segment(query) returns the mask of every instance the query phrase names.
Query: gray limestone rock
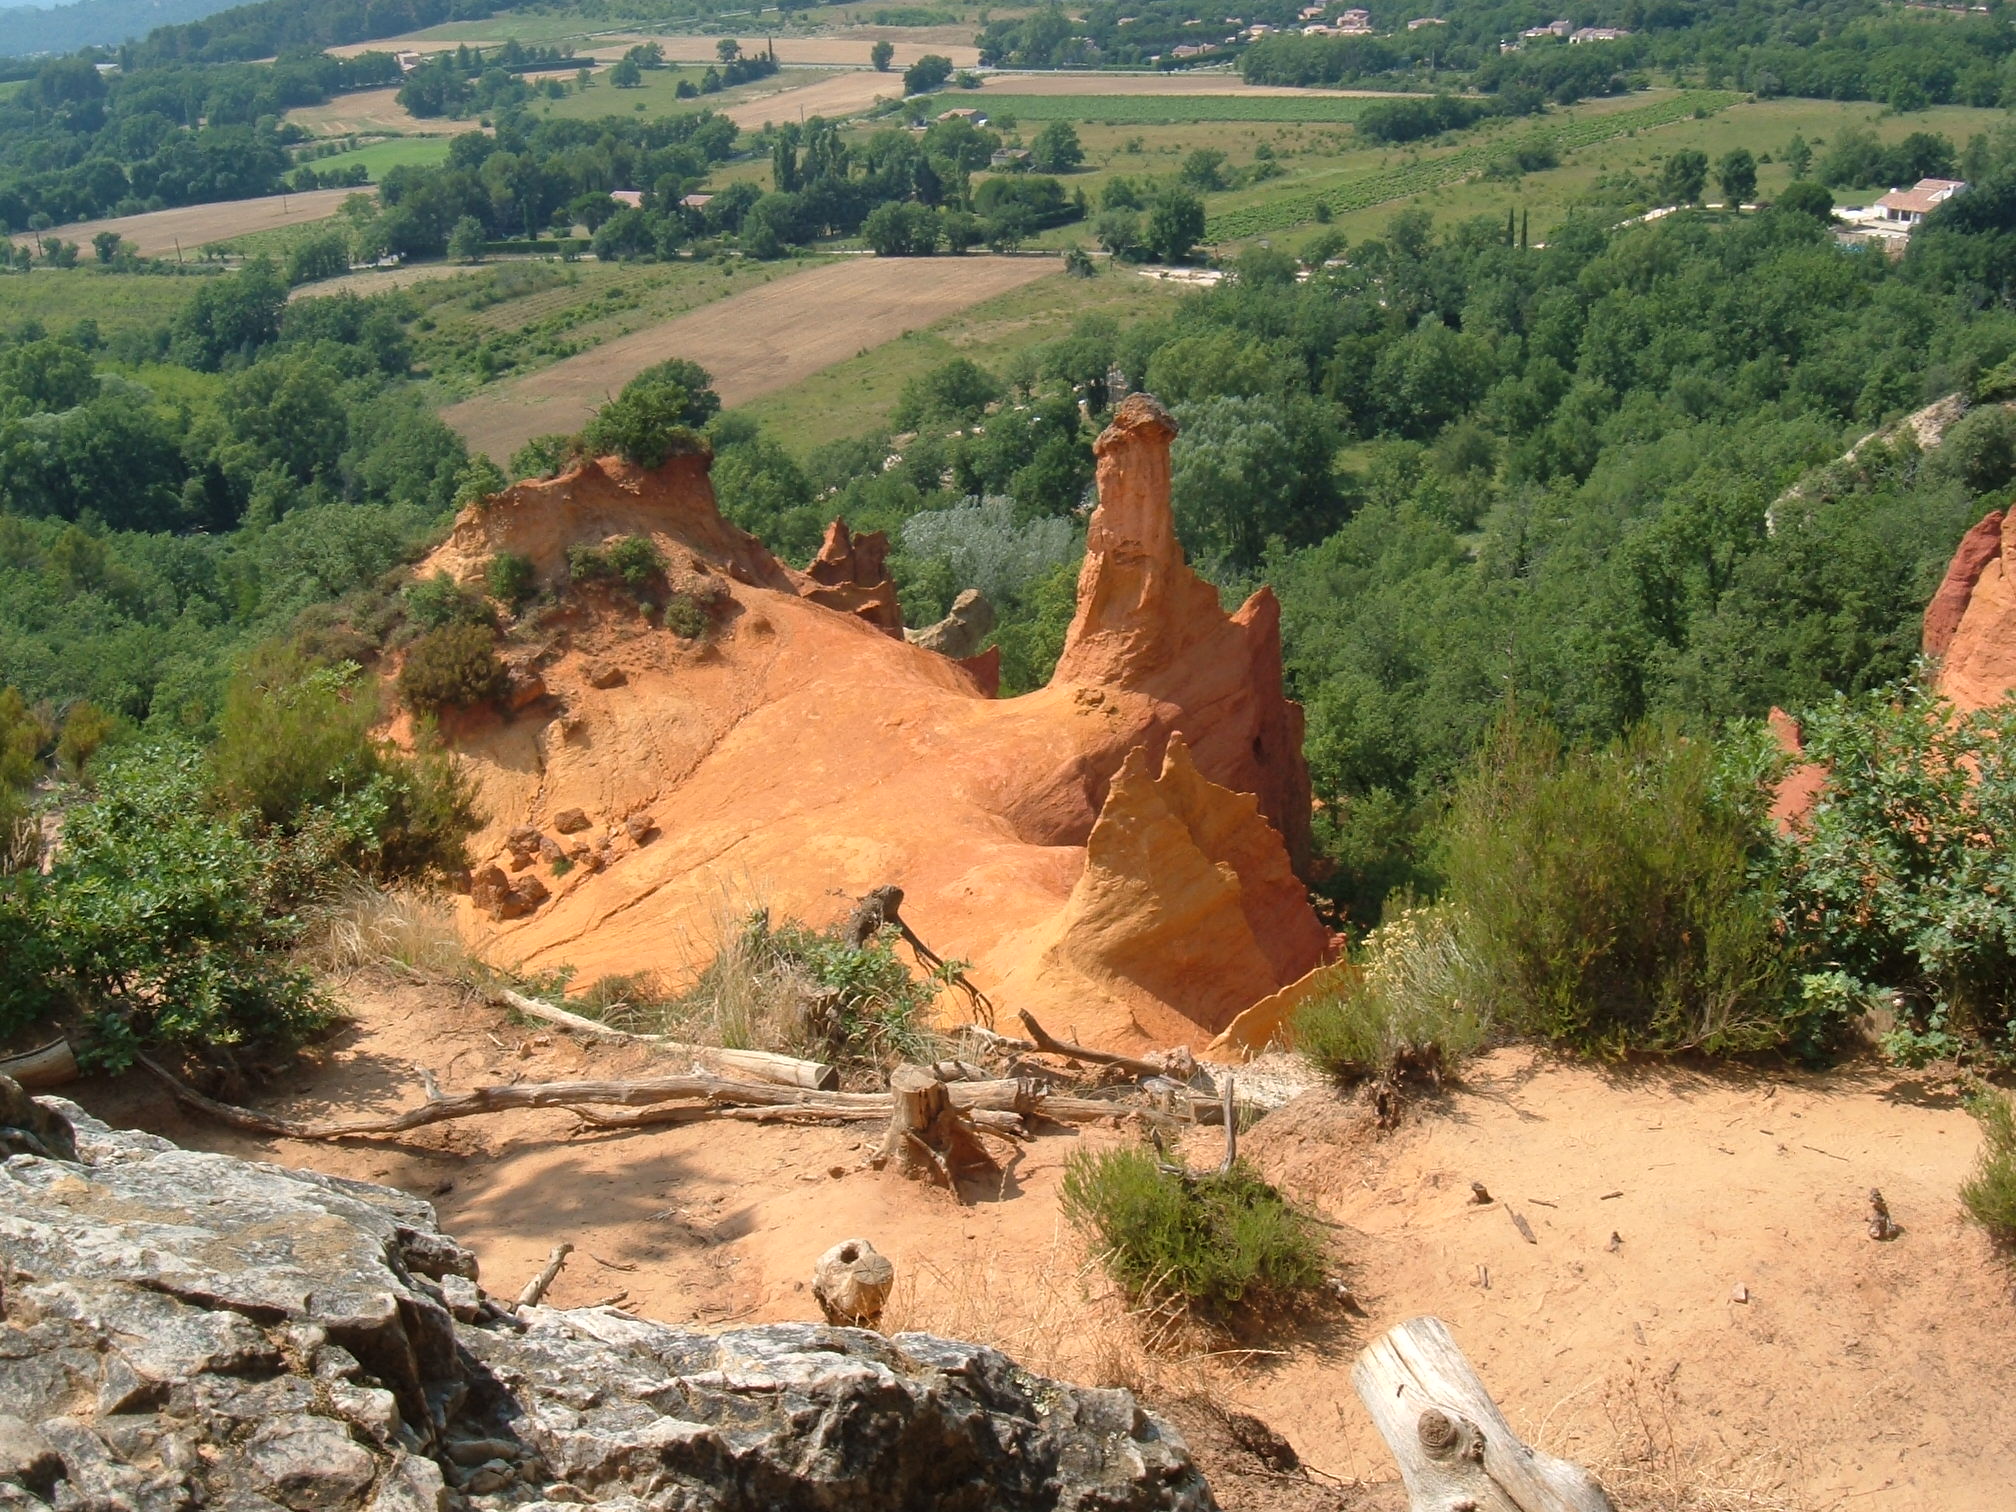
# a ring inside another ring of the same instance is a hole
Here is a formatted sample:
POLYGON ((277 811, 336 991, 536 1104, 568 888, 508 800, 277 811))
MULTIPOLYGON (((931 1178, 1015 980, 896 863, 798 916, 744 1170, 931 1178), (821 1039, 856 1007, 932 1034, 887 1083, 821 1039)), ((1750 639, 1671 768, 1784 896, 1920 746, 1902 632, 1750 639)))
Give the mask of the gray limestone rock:
POLYGON ((615 1310, 528 1309, 515 1319, 481 1301, 473 1256, 439 1232, 429 1205, 390 1189, 179 1149, 156 1137, 113 1130, 54 1098, 14 1113, 47 1150, 51 1119, 73 1138, 77 1160, 17 1152, 0 1165, 0 1512, 498 1512, 595 1504, 609 1512, 855 1512, 914 1506, 953 1512, 1208 1512, 1216 1504, 1178 1436, 1123 1393, 1037 1379, 991 1349, 924 1336, 786 1323, 711 1334, 649 1322, 615 1310))

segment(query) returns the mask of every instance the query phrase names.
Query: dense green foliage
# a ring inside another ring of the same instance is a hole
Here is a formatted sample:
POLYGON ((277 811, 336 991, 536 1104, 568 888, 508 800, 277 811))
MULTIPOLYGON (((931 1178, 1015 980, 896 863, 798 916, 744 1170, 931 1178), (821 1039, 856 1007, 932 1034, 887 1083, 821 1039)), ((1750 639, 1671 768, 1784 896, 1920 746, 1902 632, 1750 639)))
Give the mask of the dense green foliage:
POLYGON ((1154 1151, 1139 1146, 1076 1151, 1068 1158, 1060 1188, 1061 1209, 1099 1248, 1102 1262, 1133 1299, 1159 1305, 1184 1304, 1214 1315, 1240 1308, 1259 1311, 1290 1304, 1321 1283, 1323 1260, 1317 1226, 1242 1162, 1225 1172, 1192 1172, 1166 1166, 1154 1151))
POLYGON ((1466 936, 1465 921, 1453 906, 1442 905, 1401 910, 1371 932, 1352 958, 1352 976, 1333 991, 1314 996, 1297 1009, 1291 1029, 1296 1049, 1325 1073, 1346 1083, 1375 1078, 1390 1092, 1411 1081, 1436 1086, 1484 1043, 1490 1024, 1482 1005, 1488 989, 1466 936))

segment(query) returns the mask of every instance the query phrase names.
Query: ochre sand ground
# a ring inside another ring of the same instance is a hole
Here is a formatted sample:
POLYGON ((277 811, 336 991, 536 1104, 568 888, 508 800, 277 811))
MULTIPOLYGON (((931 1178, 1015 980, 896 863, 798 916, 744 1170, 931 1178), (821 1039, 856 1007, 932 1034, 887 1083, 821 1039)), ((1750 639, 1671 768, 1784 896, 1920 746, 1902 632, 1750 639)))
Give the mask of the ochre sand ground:
POLYGON ((786 386, 857 353, 1058 270, 1049 258, 976 256, 889 259, 861 256, 834 260, 608 343, 449 407, 441 414, 471 445, 501 462, 534 435, 573 431, 639 370, 675 356, 697 361, 711 373, 724 404, 732 405, 786 386))
MULTIPOLYGON (((625 1290, 639 1314, 707 1325, 816 1317, 805 1283, 814 1257, 837 1240, 866 1236, 893 1259, 902 1278, 891 1326, 930 1328, 999 1343, 1034 1368, 1146 1387, 1163 1401, 1194 1389, 1267 1420, 1313 1465, 1361 1485, 1338 1494, 1335 1507, 1397 1509, 1393 1470, 1348 1386, 1355 1351, 1385 1326, 1425 1311, 1444 1316, 1519 1430, 1532 1441, 1600 1468, 1625 1511, 1694 1512, 1740 1508, 2006 1512, 2016 1474, 2016 1411, 2009 1375, 2016 1339, 2008 1269, 1962 1217, 1954 1194, 1978 1147, 1974 1125, 1937 1080, 1886 1073, 1597 1071, 1507 1049, 1486 1057, 1448 1099, 1416 1107, 1396 1133, 1377 1135, 1358 1109, 1316 1092, 1258 1124, 1242 1143, 1268 1174, 1330 1222, 1339 1266, 1371 1313, 1247 1341, 1267 1351, 1246 1361, 1144 1360, 1121 1307, 1057 1214, 1057 1181, 1071 1150, 1124 1135, 1043 1133, 1000 1183, 968 1185, 969 1206, 862 1166, 872 1130, 709 1124, 577 1139, 565 1112, 517 1112, 434 1126, 388 1142, 337 1144, 259 1140, 188 1120, 138 1077, 68 1089, 92 1111, 193 1145, 399 1185, 437 1202, 444 1226, 476 1249, 492 1291, 515 1294, 561 1239, 577 1246, 551 1297, 577 1307, 625 1290), (1865 1237, 1866 1189, 1884 1191, 1904 1233, 1886 1245, 1865 1237), (1526 1217, 1538 1243, 1522 1240, 1507 1209, 1526 1217), (1497 1200, 1471 1204, 1473 1179, 1497 1200)), ((450 1092, 489 1082, 680 1070, 638 1048, 585 1047, 434 988, 356 980, 343 993, 358 1022, 262 1104, 294 1116, 359 1115, 417 1103, 423 1066, 450 1092)), ((1216 1157, 1216 1131, 1198 1133, 1191 1162, 1216 1157)))

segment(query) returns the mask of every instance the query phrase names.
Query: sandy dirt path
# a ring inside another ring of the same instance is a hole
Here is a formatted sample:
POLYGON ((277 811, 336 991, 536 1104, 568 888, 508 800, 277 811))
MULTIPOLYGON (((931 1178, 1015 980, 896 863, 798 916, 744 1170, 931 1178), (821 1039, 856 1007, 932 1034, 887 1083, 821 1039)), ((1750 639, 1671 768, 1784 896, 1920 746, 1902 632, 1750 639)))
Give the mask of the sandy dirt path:
MULTIPOLYGON (((643 1134, 581 1136, 564 1111, 510 1113, 434 1126, 394 1140, 332 1144, 261 1140, 183 1118, 152 1083, 88 1081, 66 1090, 96 1114, 195 1146, 397 1185, 437 1203, 444 1227, 478 1252, 489 1290, 512 1295, 562 1239, 578 1246, 551 1299, 575 1307, 621 1292, 642 1316, 709 1325, 816 1317, 805 1283, 816 1255, 843 1238, 869 1237, 899 1268, 898 1306, 886 1322, 996 1343, 1036 1370, 1143 1389, 1160 1405, 1194 1390, 1264 1419, 1319 1469, 1364 1482, 1344 1503, 1357 1512, 1400 1507, 1393 1469, 1348 1386, 1355 1352, 1386 1326, 1426 1311, 1445 1317, 1522 1436, 1599 1469, 1626 1512, 1802 1512, 1873 1507, 1889 1512, 2007 1512, 2016 1464, 2016 1401, 2007 1376, 2016 1341, 2008 1266, 1961 1216, 1954 1192, 1979 1148, 1977 1129, 1939 1079, 1884 1072, 1601 1072, 1508 1049, 1485 1057, 1448 1098, 1413 1108, 1397 1132, 1378 1134, 1364 1108, 1318 1091, 1259 1122, 1240 1143, 1265 1173, 1330 1222, 1336 1261, 1371 1317, 1324 1317, 1243 1341, 1266 1351, 1245 1363, 1146 1358, 1122 1306, 1057 1213, 1057 1183, 1073 1150, 1128 1137, 1113 1130, 1039 1132, 1001 1180, 967 1184, 967 1206, 864 1165, 875 1130, 702 1123, 643 1134), (1864 1230, 1868 1187, 1884 1191, 1903 1233, 1878 1244, 1864 1230), (1495 1200, 1474 1205, 1470 1182, 1483 1181, 1495 1200)), ((312 1063, 270 1090, 260 1105, 300 1118, 392 1110, 419 1102, 423 1067, 451 1091, 491 1082, 666 1073, 647 1048, 581 1044, 437 988, 356 979, 339 990, 358 1020, 312 1063)), ((1217 1158, 1217 1131, 1199 1130, 1185 1151, 1192 1166, 1217 1158)), ((1299 1509, 1280 1482, 1270 1498, 1225 1505, 1299 1509)))
POLYGON ((572 432, 639 370, 674 356, 697 361, 710 372, 724 404, 732 405, 781 388, 867 349, 1058 270, 1049 258, 976 256, 889 259, 862 256, 837 259, 710 305, 520 377, 442 410, 442 418, 475 447, 501 462, 533 435, 572 432))
MULTIPOLYGON (((242 235, 323 220, 337 214, 344 200, 353 194, 371 191, 344 188, 174 208, 132 216, 91 221, 54 228, 46 234, 76 243, 88 253, 92 237, 110 230, 136 245, 140 256, 174 255, 178 245, 183 253, 193 255, 204 245, 242 235)), ((11 238, 16 245, 33 245, 34 233, 23 233, 11 238)))

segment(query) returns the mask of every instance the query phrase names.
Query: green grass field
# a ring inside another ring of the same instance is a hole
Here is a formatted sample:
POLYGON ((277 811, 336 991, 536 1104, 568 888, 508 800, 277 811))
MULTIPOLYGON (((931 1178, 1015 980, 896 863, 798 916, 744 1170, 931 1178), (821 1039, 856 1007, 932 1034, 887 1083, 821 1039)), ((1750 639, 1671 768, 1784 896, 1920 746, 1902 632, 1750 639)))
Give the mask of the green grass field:
POLYGON ((799 269, 795 262, 676 263, 507 262, 470 270, 471 277, 412 285, 406 294, 420 312, 413 326, 417 364, 431 376, 431 389, 442 404, 468 397, 493 381, 529 372, 799 269))
POLYGON ((571 91, 560 100, 535 100, 531 107, 536 113, 549 118, 577 120, 641 114, 654 117, 710 109, 719 110, 751 97, 812 84, 831 75, 826 70, 800 69, 711 94, 680 98, 676 90, 681 79, 690 80, 697 89, 706 68, 690 66, 643 71, 640 87, 620 90, 608 82, 606 68, 596 73, 587 92, 571 91))
POLYGON ((452 137, 432 136, 389 139, 373 143, 350 151, 312 160, 309 164, 318 174, 362 165, 374 184, 393 168, 408 166, 432 166, 446 160, 452 137))
POLYGON ((1097 314, 1125 324, 1165 311, 1181 294, 1175 287, 1126 270, 1103 269, 1099 276, 1086 280, 1057 273, 832 366, 799 383, 740 406, 784 446, 801 455, 824 443, 885 428, 903 384, 914 374, 961 356, 997 371, 1013 354, 1064 335, 1081 315, 1097 314))
POLYGON ((49 335, 64 335, 86 319, 96 322, 101 336, 108 338, 125 331, 151 330, 165 324, 194 293, 208 273, 195 271, 178 275, 130 274, 82 266, 68 271, 39 267, 26 274, 0 275, 0 330, 13 331, 32 321, 40 324, 49 335))
POLYGON ((1007 117, 1019 123, 1040 123, 1053 120, 1122 125, 1151 125, 1220 122, 1304 122, 1347 123, 1355 120, 1376 100, 1352 97, 1308 96, 1122 95, 1016 95, 987 93, 983 104, 995 122, 1007 117))

